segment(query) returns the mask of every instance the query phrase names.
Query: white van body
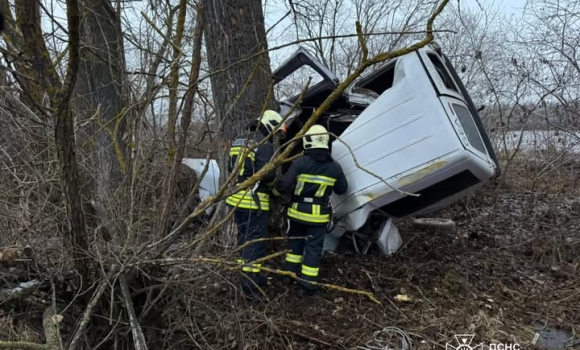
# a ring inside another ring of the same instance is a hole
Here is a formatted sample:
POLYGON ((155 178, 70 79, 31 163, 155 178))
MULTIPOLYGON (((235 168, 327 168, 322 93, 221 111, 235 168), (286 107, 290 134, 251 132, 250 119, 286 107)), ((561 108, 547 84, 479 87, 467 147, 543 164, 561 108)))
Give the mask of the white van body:
MULTIPOLYGON (((335 212, 334 219, 336 226, 327 238, 336 240, 346 232, 358 232, 376 216, 384 224, 387 220, 430 213, 447 206, 478 189, 500 174, 500 169, 493 149, 476 110, 464 87, 451 64, 435 43, 386 63, 366 76, 356 80, 319 122, 341 138, 332 142, 332 156, 341 165, 348 181, 348 191, 342 195, 332 195, 331 202, 335 212), (405 195, 402 191, 413 193, 420 196, 405 195)), ((323 81, 308 90, 297 109, 288 120, 290 138, 299 129, 317 106, 338 85, 338 79, 307 52, 301 48, 274 73, 275 84, 305 64, 309 65, 324 77, 323 81)), ((280 104, 282 115, 297 101, 295 97, 280 104)), ((371 240, 378 241, 381 229, 364 230, 371 240)))
MULTIPOLYGON (((346 234, 366 240, 366 249, 375 242, 383 254, 391 254, 403 244, 393 221, 404 217, 422 215, 439 210, 474 192, 499 175, 501 171, 491 143, 473 103, 453 67, 435 42, 416 51, 387 62, 379 68, 353 82, 339 99, 333 103, 318 122, 340 138, 331 143, 332 157, 341 165, 348 181, 348 190, 344 195, 331 195, 331 203, 334 210, 333 223, 325 240, 325 249, 334 250, 341 237, 346 234)), ((273 73, 275 85, 304 65, 308 65, 323 77, 322 81, 308 89, 292 113, 291 107, 298 102, 298 95, 280 103, 280 114, 290 114, 286 122, 288 138, 292 138, 312 113, 338 85, 339 79, 307 51, 301 48, 273 73)), ((220 174, 216 161, 211 159, 208 171, 202 180, 199 194, 202 198, 216 193, 220 174)), ((193 169, 199 177, 206 165, 204 159, 184 159, 183 164, 193 169)), ((303 151, 299 143, 293 153, 303 151)))
POLYGON ((420 60, 420 56, 428 59, 427 54, 437 55, 434 50, 428 47, 414 54, 404 56, 395 61, 394 84, 390 89, 384 92, 360 114, 340 136, 341 140, 350 146, 360 166, 356 165, 350 150, 340 141, 333 141, 332 157, 340 163, 349 183, 349 189, 346 194, 339 196, 334 195, 331 199, 339 225, 350 231, 358 230, 365 222, 370 213, 406 196, 409 207, 422 200, 421 194, 417 197, 403 195, 400 190, 415 193, 446 180, 453 179, 458 191, 417 210, 394 207, 390 216, 398 217, 425 214, 439 209, 474 191, 486 183, 494 176, 496 166, 484 146, 483 141, 475 126, 465 101, 457 92, 446 88, 437 73, 428 75, 420 60), (438 95, 431 83, 429 76, 434 77, 435 84, 444 94, 438 95), (469 140, 463 123, 470 123, 466 127, 471 129, 473 139, 469 140))

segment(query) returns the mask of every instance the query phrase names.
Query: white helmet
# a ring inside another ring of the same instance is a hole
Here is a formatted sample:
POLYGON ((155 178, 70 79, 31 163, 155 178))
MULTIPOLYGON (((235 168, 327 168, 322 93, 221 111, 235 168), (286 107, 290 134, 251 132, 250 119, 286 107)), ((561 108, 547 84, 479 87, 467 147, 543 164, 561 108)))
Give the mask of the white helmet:
POLYGON ((272 110, 266 110, 263 114, 259 119, 259 122, 267 129, 269 133, 271 133, 281 127, 282 122, 283 118, 276 112, 272 110))
POLYGON ((323 148, 328 149, 329 135, 325 127, 318 125, 314 125, 306 132, 303 138, 303 147, 306 151, 306 149, 319 148, 323 148))

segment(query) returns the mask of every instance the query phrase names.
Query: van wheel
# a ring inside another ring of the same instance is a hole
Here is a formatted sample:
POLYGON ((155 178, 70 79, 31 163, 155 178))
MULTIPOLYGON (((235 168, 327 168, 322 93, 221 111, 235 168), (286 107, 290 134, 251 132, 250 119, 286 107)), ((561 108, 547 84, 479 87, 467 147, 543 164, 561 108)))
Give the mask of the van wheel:
POLYGON ((443 232, 454 233, 458 230, 454 221, 448 219, 436 218, 418 218, 413 220, 413 226, 417 228, 425 229, 430 232, 443 232))

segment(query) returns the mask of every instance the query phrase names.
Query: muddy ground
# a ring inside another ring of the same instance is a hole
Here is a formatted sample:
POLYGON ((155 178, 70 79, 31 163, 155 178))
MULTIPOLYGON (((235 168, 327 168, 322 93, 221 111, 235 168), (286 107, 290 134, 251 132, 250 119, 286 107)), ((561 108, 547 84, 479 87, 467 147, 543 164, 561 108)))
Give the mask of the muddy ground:
POLYGON ((560 193, 549 195, 536 192, 488 188, 437 215, 454 220, 459 227, 456 234, 420 232, 407 221, 398 224, 401 233, 411 238, 404 248, 391 257, 380 257, 376 251, 364 256, 350 254, 348 245, 343 245, 338 254, 325 254, 321 271, 322 282, 372 292, 383 305, 378 305, 365 297, 334 290, 322 290, 318 296, 302 300, 295 295, 296 287, 286 288, 274 275, 266 292, 272 301, 266 306, 247 305, 243 300, 236 301, 233 312, 230 300, 232 293, 221 281, 203 288, 209 291, 199 298, 200 306, 194 308, 210 323, 198 322, 196 334, 214 348, 255 349, 402 349, 400 336, 395 335, 389 348, 372 340, 388 333, 373 334, 387 327, 396 327, 408 335, 414 349, 432 349, 445 348, 447 342, 457 347, 454 334, 470 333, 475 335, 471 345, 497 342, 519 344, 521 349, 560 348, 566 345, 580 349, 580 341, 571 339, 580 328, 580 205, 578 197, 560 193), (406 295, 410 301, 397 301, 396 295, 406 295), (561 333, 546 333, 540 329, 556 329, 561 333), (218 298, 223 298, 223 306, 216 306, 218 298))
MULTIPOLYGON (((406 336, 413 349, 446 349, 447 342, 456 349, 470 350, 478 344, 502 343, 512 345, 511 349, 580 348, 580 287, 580 163, 560 164, 559 168, 538 179, 535 175, 543 171, 544 165, 537 166, 526 161, 524 165, 512 168, 511 175, 444 210, 432 216, 454 220, 459 228, 455 233, 431 233, 412 227, 410 218, 396 224, 407 240, 404 247, 391 257, 381 257, 376 250, 359 256, 346 241, 335 254, 324 254, 321 270, 322 283, 373 293, 380 305, 365 296, 325 288, 315 297, 300 300, 296 295, 296 287, 284 287, 276 274, 268 275, 270 284, 265 291, 271 301, 266 305, 249 304, 237 293, 235 275, 213 265, 190 265, 177 270, 156 267, 140 272, 147 283, 132 286, 133 301, 150 349, 230 349, 234 350, 293 349, 411 349, 401 343, 406 336), (467 333, 475 336, 468 347, 459 347, 454 335, 467 333), (157 306, 145 313, 153 299, 157 306)), ((115 339, 123 339, 128 343, 117 348, 132 348, 131 327, 120 316, 114 317, 107 301, 120 302, 107 292, 93 318, 88 334, 97 343, 114 328, 115 339)), ((31 328, 15 321, 30 318, 30 307, 24 306, 16 310, 0 304, 0 338, 44 342, 41 327, 31 328)), ((76 321, 84 308, 67 307, 62 334, 71 334, 76 321)), ((271 268, 281 267, 282 257, 265 265, 271 268)), ((99 349, 116 348, 110 341, 95 347, 99 349)), ((44 298, 52 291, 48 284, 44 298)), ((49 256, 46 248, 39 257, 49 256)), ((47 246, 39 243, 35 249, 47 246)), ((192 254, 186 251, 184 259, 192 254)))

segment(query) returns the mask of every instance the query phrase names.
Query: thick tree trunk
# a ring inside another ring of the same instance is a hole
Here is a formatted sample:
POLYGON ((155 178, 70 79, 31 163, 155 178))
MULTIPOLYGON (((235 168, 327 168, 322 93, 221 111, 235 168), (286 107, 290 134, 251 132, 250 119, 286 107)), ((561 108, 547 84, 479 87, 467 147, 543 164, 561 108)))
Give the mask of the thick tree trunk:
MULTIPOLYGON (((227 152, 233 138, 242 134, 248 122, 257 119, 265 108, 274 109, 275 105, 271 75, 271 69, 268 55, 262 0, 203 0, 205 4, 207 25, 205 35, 209 67, 213 74, 211 78, 212 92, 219 128, 217 133, 219 140, 218 162, 221 166, 222 183, 230 175, 226 173, 227 152)), ((233 243, 234 232, 225 232, 223 238, 225 244, 233 243)))
POLYGON ((210 70, 216 74, 211 75, 212 93, 218 121, 221 128, 219 133, 221 148, 227 149, 232 139, 242 133, 246 124, 259 116, 264 107, 273 108, 273 101, 271 73, 269 57, 266 53, 250 58, 267 49, 263 10, 261 0, 203 0, 205 5, 207 22, 207 27, 205 35, 210 70))
POLYGON ((123 137, 125 133, 127 122, 126 116, 122 113, 126 100, 125 96, 126 88, 124 72, 125 62, 122 35, 119 29, 118 17, 109 0, 81 0, 81 10, 83 18, 81 29, 82 42, 78 81, 75 87, 75 110, 80 120, 89 118, 99 111, 97 122, 94 126, 94 134, 96 138, 96 196, 98 202, 96 206, 98 220, 102 227, 118 238, 119 228, 115 224, 113 211, 119 188, 123 180, 123 172, 125 167, 126 143, 123 137))

